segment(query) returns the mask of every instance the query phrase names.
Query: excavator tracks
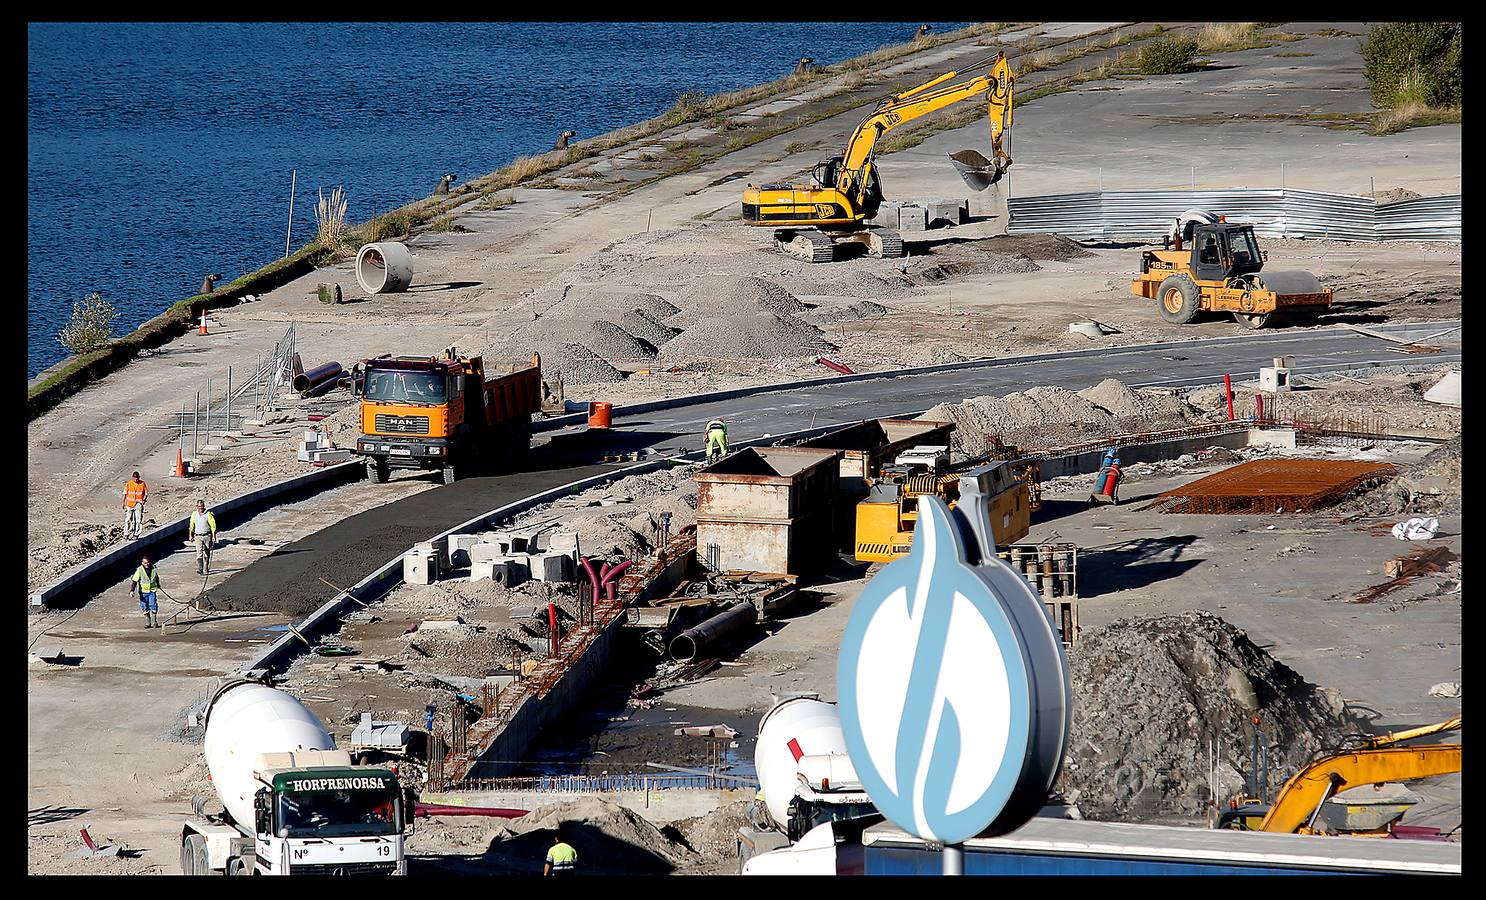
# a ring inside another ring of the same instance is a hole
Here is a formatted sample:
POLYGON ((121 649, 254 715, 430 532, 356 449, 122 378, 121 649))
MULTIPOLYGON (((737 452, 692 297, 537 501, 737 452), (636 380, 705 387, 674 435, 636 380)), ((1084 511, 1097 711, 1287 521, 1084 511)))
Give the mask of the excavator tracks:
POLYGON ((905 254, 901 235, 896 231, 880 228, 876 228, 871 231, 868 245, 870 254, 875 257, 882 258, 902 258, 905 254))
POLYGON ((816 229, 792 229, 788 230, 776 230, 774 235, 778 248, 784 252, 812 263, 822 263, 831 262, 834 258, 834 243, 828 235, 816 229))

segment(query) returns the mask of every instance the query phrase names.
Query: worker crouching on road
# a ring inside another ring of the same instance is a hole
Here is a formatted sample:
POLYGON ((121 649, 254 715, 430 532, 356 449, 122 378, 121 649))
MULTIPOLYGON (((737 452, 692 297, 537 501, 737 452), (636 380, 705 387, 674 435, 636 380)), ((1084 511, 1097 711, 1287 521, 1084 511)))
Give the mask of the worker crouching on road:
POLYGON ((125 539, 137 538, 142 530, 144 505, 147 499, 148 485, 142 481, 139 471, 134 471, 130 480, 125 485, 123 499, 121 506, 126 512, 125 539))
POLYGON ((577 854, 575 849, 570 845, 564 842, 560 831, 554 833, 553 838, 554 842, 547 855, 543 875, 575 875, 577 854))
POLYGON ((158 571, 153 565, 148 556, 141 558, 141 564, 131 578, 130 593, 138 593, 140 608, 144 612, 146 620, 146 628, 160 628, 157 616, 157 602, 156 593, 161 584, 158 571))
POLYGON ((197 554, 198 574, 205 575, 210 573, 210 556, 214 546, 217 527, 214 515, 205 509, 204 501, 197 500, 195 512, 188 519, 188 543, 195 543, 197 554))
POLYGON ((727 423, 721 419, 714 419, 709 422, 705 431, 707 445, 706 458, 708 462, 717 457, 725 456, 729 452, 727 438, 727 423))

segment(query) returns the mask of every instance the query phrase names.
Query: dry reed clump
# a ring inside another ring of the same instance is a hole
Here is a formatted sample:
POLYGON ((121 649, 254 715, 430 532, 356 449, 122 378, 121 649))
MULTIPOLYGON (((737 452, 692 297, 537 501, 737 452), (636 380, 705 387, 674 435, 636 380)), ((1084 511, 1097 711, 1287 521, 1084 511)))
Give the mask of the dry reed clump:
POLYGON ((1209 53, 1228 52, 1250 48, 1255 44, 1259 28, 1259 23, 1225 22, 1206 25, 1197 36, 1197 48, 1199 52, 1209 53))
POLYGON ((346 220, 348 205, 343 188, 337 186, 327 198, 322 187, 319 192, 319 198, 316 206, 317 240, 321 246, 327 248, 338 247, 347 231, 346 220))

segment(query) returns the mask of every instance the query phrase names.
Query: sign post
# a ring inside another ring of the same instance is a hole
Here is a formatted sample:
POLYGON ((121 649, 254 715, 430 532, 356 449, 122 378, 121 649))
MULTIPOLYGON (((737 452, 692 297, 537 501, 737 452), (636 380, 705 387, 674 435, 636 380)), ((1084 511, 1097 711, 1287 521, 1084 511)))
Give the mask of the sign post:
POLYGON ((917 837, 943 845, 944 874, 963 874, 963 842, 982 834, 999 835, 1018 829, 1040 809, 1058 775, 1067 742, 1071 697, 1066 655, 1046 608, 1021 575, 996 557, 987 504, 1000 462, 963 474, 957 507, 952 510, 939 498, 922 497, 911 553, 883 568, 864 589, 848 621, 837 663, 843 736, 857 774, 877 809, 891 822, 917 837))

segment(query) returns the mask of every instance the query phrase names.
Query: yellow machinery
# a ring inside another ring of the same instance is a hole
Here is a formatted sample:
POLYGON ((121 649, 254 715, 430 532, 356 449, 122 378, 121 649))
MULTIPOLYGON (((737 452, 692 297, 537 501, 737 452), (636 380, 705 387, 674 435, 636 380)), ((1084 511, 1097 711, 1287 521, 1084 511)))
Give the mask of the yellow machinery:
MULTIPOLYGON (((869 496, 857 504, 854 558, 864 562, 888 562, 906 555, 911 550, 913 533, 918 517, 918 503, 921 496, 941 497, 952 509, 959 497, 961 473, 938 471, 932 467, 900 463, 885 469, 880 476, 870 479, 869 496)), ((981 478, 984 492, 991 500, 990 516, 993 536, 998 550, 1027 536, 1030 526, 1031 501, 1027 484, 1007 461, 998 461, 963 473, 963 477, 981 478)))
POLYGON ((1316 315, 1331 307, 1332 289, 1323 287, 1312 273, 1304 271, 1262 271, 1266 254, 1259 248, 1252 225, 1226 223, 1226 218, 1196 209, 1183 213, 1166 242, 1168 249, 1142 252, 1139 275, 1131 282, 1132 295, 1157 300, 1160 316, 1173 324, 1189 324, 1201 312, 1230 313, 1239 323, 1255 329, 1264 327, 1277 315, 1316 315))
MULTIPOLYGON (((1232 809, 1223 811, 1218 827, 1281 833, 1330 834, 1319 821, 1324 805, 1338 792, 1370 783, 1379 788, 1384 783, 1419 779, 1461 771, 1461 744, 1455 743, 1404 746, 1402 742, 1462 728, 1460 716, 1436 724, 1362 740, 1358 744, 1316 760, 1292 776, 1281 789, 1274 803, 1266 807, 1246 797, 1234 801, 1232 809)), ((1390 819, 1363 830, 1346 830, 1348 835, 1387 837, 1390 828, 1407 807, 1404 803, 1390 819)))
POLYGON ((837 244, 856 243, 865 245, 872 256, 889 258, 904 256, 901 237, 895 230, 866 226, 865 221, 874 217, 884 197, 874 160, 877 141, 892 129, 966 99, 987 93, 993 158, 989 160, 971 149, 950 156, 971 189, 982 190, 999 180, 1012 161, 1001 147, 1002 133, 1012 125, 1013 76, 1003 53, 995 55, 885 99, 853 132, 843 153, 816 164, 810 185, 770 184, 747 186, 742 199, 742 219, 749 225, 774 228, 779 248, 813 262, 830 262, 837 244), (989 71, 950 86, 946 82, 984 70, 989 71))

